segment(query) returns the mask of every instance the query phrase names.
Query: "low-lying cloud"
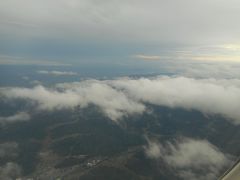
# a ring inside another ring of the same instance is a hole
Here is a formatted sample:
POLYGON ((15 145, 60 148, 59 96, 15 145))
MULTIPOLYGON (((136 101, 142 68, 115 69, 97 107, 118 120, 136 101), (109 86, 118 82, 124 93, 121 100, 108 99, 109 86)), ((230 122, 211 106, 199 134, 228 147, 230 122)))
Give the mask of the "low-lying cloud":
POLYGON ((148 146, 144 148, 146 153, 149 158, 157 159, 155 160, 161 159, 170 167, 176 169, 177 175, 187 180, 189 179, 196 180, 208 180, 217 179, 221 170, 227 165, 229 165, 231 161, 228 155, 224 155, 219 149, 207 141, 205 140, 196 140, 187 138, 183 138, 174 142, 168 142, 164 145, 158 142, 148 140, 148 146))
POLYGON ((44 110, 51 110, 67 108, 72 108, 78 106, 84 108, 91 104, 98 106, 107 116, 113 120, 116 120, 120 118, 125 115, 140 113, 144 111, 145 107, 143 104, 139 103, 128 98, 124 93, 119 91, 115 89, 103 82, 97 81, 85 81, 87 82, 74 83, 78 85, 71 84, 67 84, 68 87, 57 88, 51 89, 41 86, 37 86, 33 88, 11 88, 3 92, 9 98, 19 98, 28 99, 37 102, 39 109, 44 110))
POLYGON ((122 79, 110 82, 114 87, 120 89, 126 93, 130 98, 134 99, 139 102, 144 102, 156 105, 162 106, 166 106, 172 108, 183 108, 189 110, 193 109, 201 111, 203 113, 214 115, 214 114, 218 114, 226 117, 232 119, 234 123, 239 124, 240 122, 240 114, 238 110, 240 106, 240 94, 239 80, 231 80, 201 79, 196 79, 181 77, 159 77, 157 78, 149 79, 145 78, 137 79, 122 79))
POLYGON ((3 124, 1 125, 12 123, 18 122, 22 122, 30 120, 30 115, 28 113, 24 112, 19 112, 13 115, 4 117, 0 116, 0 125, 3 124))
POLYGON ((69 71, 52 71, 40 70, 42 71, 37 71, 38 74, 52 75, 55 76, 72 76, 79 75, 75 72, 69 71))
POLYGON ((164 106, 172 108, 182 108, 188 110, 197 110, 208 115, 221 115, 228 119, 235 124, 240 124, 240 80, 236 79, 197 79, 182 77, 173 77, 163 76, 165 77, 145 78, 136 79, 126 78, 122 78, 114 80, 106 80, 102 81, 96 80, 88 80, 79 82, 58 84, 52 88, 48 88, 40 85, 32 88, 5 88, 1 89, 1 94, 5 97, 12 99, 19 98, 24 99, 28 99, 37 103, 39 109, 46 110, 50 110, 66 108, 72 108, 78 105, 83 108, 91 104, 98 106, 107 116, 113 120, 117 120, 125 116, 143 113, 146 109, 146 103, 155 105, 164 106))

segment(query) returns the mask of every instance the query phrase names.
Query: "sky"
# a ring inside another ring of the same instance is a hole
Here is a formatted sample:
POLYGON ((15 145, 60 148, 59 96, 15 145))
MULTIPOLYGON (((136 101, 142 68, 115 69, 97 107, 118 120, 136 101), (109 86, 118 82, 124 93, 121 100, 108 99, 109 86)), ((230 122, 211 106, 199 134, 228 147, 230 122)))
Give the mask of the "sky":
POLYGON ((117 66, 137 66, 140 64, 156 64, 160 66, 159 61, 166 64, 170 61, 176 62, 189 61, 197 62, 208 61, 215 63, 220 61, 227 62, 239 62, 240 52, 240 25, 238 22, 240 15, 240 2, 237 0, 203 0, 199 1, 185 0, 147 0, 100 0, 43 0, 39 1, 25 0, 10 0, 6 1, 0 0, 0 63, 3 64, 41 64, 53 63, 74 65, 79 64, 90 64, 96 67, 96 63, 106 65, 113 64, 117 66))

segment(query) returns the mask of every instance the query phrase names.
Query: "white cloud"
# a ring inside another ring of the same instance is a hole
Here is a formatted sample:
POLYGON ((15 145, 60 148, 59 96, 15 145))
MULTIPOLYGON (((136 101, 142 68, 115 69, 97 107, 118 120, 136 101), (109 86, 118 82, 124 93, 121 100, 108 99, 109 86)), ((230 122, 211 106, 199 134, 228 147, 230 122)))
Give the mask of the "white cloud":
POLYGON ((0 124, 4 124, 2 125, 16 122, 21 122, 30 120, 30 115, 28 113, 24 112, 19 112, 11 116, 8 116, 4 117, 0 116, 0 124))
POLYGON ((90 104, 93 104, 101 108, 104 113, 110 118, 114 120, 118 119, 125 115, 139 113, 143 112, 145 107, 143 105, 129 99, 125 94, 114 89, 110 86, 106 84, 99 81, 86 81, 81 83, 77 83, 76 82, 77 86, 73 86, 73 84, 67 84, 68 86, 67 88, 57 89, 49 89, 42 86, 37 86, 32 89, 28 88, 15 88, 7 90, 4 94, 11 98, 23 98, 32 100, 38 102, 38 108, 45 110, 50 110, 66 108, 71 108, 79 105, 82 107, 86 107, 90 104))
POLYGON ((144 103, 148 103, 161 106, 166 106, 172 108, 183 108, 189 110, 193 109, 209 115, 221 115, 228 119, 233 123, 240 124, 240 114, 239 110, 240 104, 240 81, 237 79, 197 79, 182 77, 166 77, 144 78, 136 79, 124 78, 113 80, 106 80, 102 81, 94 80, 89 80, 80 82, 59 84, 53 88, 47 88, 43 86, 37 86, 33 88, 6 88, 1 90, 3 96, 10 98, 18 98, 29 99, 38 103, 38 108, 51 110, 65 108, 71 108, 79 105, 83 107, 93 104, 101 108, 102 111, 109 117, 115 120, 120 118, 125 115, 129 115, 144 112, 146 108, 144 103))
POLYGON ((76 72, 68 71, 50 71, 40 70, 42 71, 37 71, 37 73, 42 74, 50 75, 57 76, 66 76, 64 75, 69 76, 73 76, 78 74, 76 72))
POLYGON ((142 60, 154 60, 159 61, 166 60, 170 60, 178 62, 178 61, 183 62, 187 60, 189 62, 215 62, 220 63, 218 62, 230 63, 239 63, 240 61, 240 55, 239 50, 234 53, 232 51, 229 47, 229 49, 224 48, 220 49, 220 48, 216 50, 214 47, 210 47, 206 46, 207 47, 192 47, 192 51, 187 48, 189 47, 177 47, 180 49, 185 49, 183 50, 178 50, 173 48, 173 49, 170 48, 166 51, 161 53, 164 53, 160 55, 155 55, 147 54, 149 55, 142 54, 138 54, 131 56, 129 57, 131 57, 142 60), (198 48, 198 51, 196 51, 196 48, 198 48))
POLYGON ((169 166, 176 169, 177 174, 184 179, 189 180, 187 179, 198 180, 207 180, 216 179, 219 174, 220 170, 231 162, 228 156, 224 155, 219 149, 207 141, 205 140, 197 140, 185 138, 174 142, 168 142, 164 145, 157 142, 149 141, 148 147, 145 147, 146 154, 151 158, 157 159, 161 159, 169 166))
POLYGON ((29 83, 33 85, 38 85, 42 84, 42 82, 38 80, 34 80, 29 83))
POLYGON ((156 77, 158 78, 146 79, 148 78, 132 79, 121 79, 109 82, 117 89, 121 90, 131 98, 139 102, 144 102, 162 106, 166 106, 172 108, 178 107, 190 110, 195 109, 207 114, 217 114, 222 115, 233 120, 234 123, 239 124, 240 122, 240 114, 238 111, 240 105, 239 101, 240 97, 240 93, 239 80, 229 79, 231 80, 223 79, 225 80, 207 79, 197 79, 182 77, 156 77))
POLYGON ((146 60, 161 60, 162 59, 161 56, 153 55, 146 55, 142 54, 139 54, 132 56, 134 58, 146 60))
POLYGON ((151 141, 148 139, 147 138, 148 144, 149 145, 143 148, 145 148, 145 152, 148 157, 155 159, 160 158, 162 155, 161 151, 162 147, 161 149, 161 144, 157 142, 151 141))

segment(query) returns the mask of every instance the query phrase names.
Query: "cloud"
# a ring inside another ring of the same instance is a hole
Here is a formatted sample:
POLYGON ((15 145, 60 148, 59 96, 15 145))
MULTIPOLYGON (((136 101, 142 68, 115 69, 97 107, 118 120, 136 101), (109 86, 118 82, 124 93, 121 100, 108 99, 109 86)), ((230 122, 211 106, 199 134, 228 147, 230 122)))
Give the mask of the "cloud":
POLYGON ((240 97, 239 92, 240 94, 239 80, 227 80, 205 79, 197 79, 182 77, 156 77, 158 78, 146 79, 148 78, 132 79, 121 79, 110 82, 114 87, 118 89, 122 89, 128 96, 138 102, 142 102, 149 103, 156 105, 165 106, 172 108, 182 108, 190 110, 195 109, 207 114, 217 114, 222 115, 233 120, 233 123, 240 124, 240 114, 237 109, 240 107, 239 101, 238 101, 240 97))
POLYGON ((240 45, 238 44, 224 44, 222 47, 222 48, 230 50, 234 52, 234 51, 238 51, 239 53, 240 49, 240 45))
POLYGON ((160 158, 162 155, 161 151, 162 147, 161 149, 161 144, 160 144, 156 142, 151 141, 148 139, 147 138, 148 144, 148 146, 144 147, 146 155, 151 158, 154 159, 160 158))
MULTIPOLYGON (((239 72, 240 65, 238 62, 228 61, 220 61, 198 60, 191 60, 191 57, 196 56, 201 56, 201 54, 205 54, 205 52, 200 52, 200 53, 196 50, 194 50, 198 52, 196 55, 186 57, 186 55, 181 55, 184 53, 186 54, 190 52, 177 52, 181 54, 175 54, 176 52, 170 52, 169 54, 165 54, 161 56, 160 55, 158 56, 162 58, 158 60, 144 60, 142 61, 138 59, 135 60, 135 64, 136 63, 143 68, 143 67, 147 70, 154 73, 157 74, 161 73, 162 74, 169 74, 173 75, 189 77, 194 78, 207 78, 228 79, 232 79, 236 78, 240 79, 240 70, 239 72)), ((136 57, 132 56, 130 57, 134 58, 136 57)), ((217 54, 220 53, 219 51, 217 54)))
MULTIPOLYGON (((73 63, 83 63, 91 61, 99 62, 117 63, 119 58, 127 64, 129 59, 125 57, 137 52, 144 53, 135 55, 138 58, 147 60, 172 59, 176 61, 181 61, 187 59, 219 61, 239 61, 240 56, 238 47, 240 26, 236 19, 239 15, 239 10, 235 7, 239 7, 240 3, 235 0, 223 1, 219 2, 206 0, 195 2, 189 0, 175 1, 153 0, 149 2, 142 0, 129 0, 115 1, 103 0, 101 4, 95 0, 53 0, 50 1, 44 0, 38 3, 27 0, 22 0, 21 4, 16 0, 10 0, 6 2, 0 1, 0 14, 0 35, 3 39, 0 44, 0 51, 4 54, 8 54, 37 56, 51 58, 55 57, 61 61, 66 58, 65 62, 70 61, 73 63), (200 46, 209 46, 209 44, 221 48, 219 53, 212 52, 213 48, 210 48, 208 52, 204 51, 198 51, 200 46), (196 48, 192 54, 188 55, 181 54, 176 55, 176 51, 190 51, 192 47, 196 48), (24 4, 28 4, 28 9, 24 4)), ((0 64, 41 64, 40 61, 30 61, 23 59, 12 59, 7 60, 3 59, 0 64)), ((48 61, 43 64, 51 64, 48 61)), ((139 64, 135 62, 134 67, 139 64)))
POLYGON ((1 92, 3 96, 12 99, 18 98, 27 99, 37 102, 39 109, 50 110, 65 108, 71 108, 80 105, 80 107, 86 107, 90 104, 93 104, 97 106, 109 117, 114 120, 119 119, 124 116, 142 113, 146 110, 146 103, 173 108, 182 108, 188 110, 192 110, 193 109, 209 115, 221 115, 235 124, 240 124, 240 113, 238 110, 240 106, 240 80, 236 79, 196 79, 184 77, 174 77, 162 76, 164 77, 143 78, 135 79, 127 78, 123 78, 112 80, 105 80, 101 81, 97 80, 90 80, 72 83, 67 83, 59 84, 52 88, 47 88, 41 85, 33 88, 2 88, 1 92))
POLYGON ((195 41, 206 42, 220 41, 220 42, 233 40, 237 41, 239 37, 238 33, 240 28, 236 18, 239 17, 239 2, 235 0, 224 1, 218 2, 205 0, 194 2, 187 0, 183 0, 180 2, 174 1, 154 0, 150 2, 142 0, 133 0, 113 1, 105 0, 100 2, 93 0, 50 0, 52 1, 43 0, 36 3, 28 0, 22 0, 21 4, 16 0, 1 1, 0 5, 1 17, 1 34, 25 36, 38 35, 60 36, 61 35, 77 37, 92 37, 93 39, 96 37, 107 39, 116 39, 119 41, 127 41, 131 40, 134 42, 142 41, 149 42, 176 42, 182 43, 195 41), (28 8, 24 5, 28 3, 28 8))
POLYGON ((30 115, 28 113, 24 112, 19 112, 11 116, 4 117, 0 116, 0 124, 4 125, 5 124, 13 123, 17 122, 21 122, 30 120, 30 115))
POLYGON ((237 44, 223 44, 211 45, 187 46, 183 46, 185 45, 174 47, 162 47, 162 50, 155 51, 151 52, 151 49, 145 49, 146 52, 147 50, 148 55, 143 54, 145 53, 130 56, 137 59, 148 60, 153 60, 160 61, 166 63, 170 63, 175 62, 176 64, 180 62, 183 63, 195 64, 197 63, 199 64, 208 62, 217 65, 221 63, 222 64, 230 64, 232 63, 239 64, 240 60, 240 45, 236 43, 237 44), (155 53, 158 52, 157 54, 155 53))
POLYGON ((187 59, 194 60, 209 61, 224 61, 228 62, 226 61, 240 62, 240 58, 239 54, 238 56, 220 55, 201 55, 199 56, 194 56, 186 57, 186 59, 189 58, 187 59))
POLYGON ((216 63, 205 63, 207 62, 199 63, 185 63, 187 62, 180 64, 175 64, 167 65, 166 67, 166 71, 173 72, 175 72, 184 76, 195 78, 207 78, 212 77, 210 78, 225 79, 233 79, 235 78, 240 79, 240 70, 239 72, 240 64, 238 63, 224 63, 220 62, 216 63))
POLYGON ((30 78, 27 76, 22 76, 22 79, 26 81, 28 81, 30 78))
POLYGON ((38 80, 32 80, 34 81, 30 81, 30 84, 34 85, 38 85, 42 84, 42 82, 38 80))
POLYGON ((20 98, 32 100, 38 102, 38 108, 42 110, 50 110, 66 108, 72 108, 79 105, 83 108, 91 104, 98 106, 107 116, 113 120, 119 119, 123 116, 138 113, 142 113, 145 109, 144 105, 138 103, 129 99, 125 94, 114 89, 108 85, 103 82, 97 81, 86 81, 79 83, 71 84, 66 84, 64 88, 62 84, 61 90, 59 89, 60 85, 57 89, 49 89, 42 86, 37 86, 32 89, 28 88, 15 88, 7 90, 4 94, 11 98, 20 98))
POLYGON ((42 71, 37 71, 37 73, 42 74, 50 75, 57 76, 73 76, 78 74, 76 72, 68 71, 50 71, 40 70, 42 71))
POLYGON ((53 61, 49 61, 37 59, 29 59, 29 58, 27 59, 23 57, 13 56, 0 55, 0 65, 30 65, 47 66, 71 66, 71 64, 62 63, 53 61))
POLYGON ((163 144, 156 142, 148 140, 148 145, 145 149, 147 156, 154 159, 162 159, 170 168, 175 168, 178 175, 184 179, 201 180, 207 180, 216 179, 219 175, 220 171, 227 165, 229 165, 231 161, 229 155, 224 155, 219 149, 210 143, 206 140, 196 140, 187 138, 183 138, 173 142, 168 142, 163 145, 163 144))
POLYGON ((8 162, 6 165, 2 166, 0 166, 0 179, 8 180, 12 180, 20 177, 21 175, 21 169, 19 165, 15 163, 11 162, 8 162))
POLYGON ((151 55, 147 55, 137 54, 139 55, 134 55, 133 57, 138 59, 149 60, 161 60, 162 59, 161 56, 151 55))

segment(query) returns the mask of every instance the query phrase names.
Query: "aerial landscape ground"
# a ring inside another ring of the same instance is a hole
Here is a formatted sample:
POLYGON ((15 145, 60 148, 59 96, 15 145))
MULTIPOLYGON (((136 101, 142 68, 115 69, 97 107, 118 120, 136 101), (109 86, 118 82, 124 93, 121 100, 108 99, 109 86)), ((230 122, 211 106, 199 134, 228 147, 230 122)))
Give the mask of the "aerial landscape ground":
MULTIPOLYGON (((59 83, 48 85, 38 85, 30 84, 24 87, 6 86, 1 88, 1 129, 0 133, 1 147, 1 160, 3 178, 42 179, 153 179, 214 179, 221 176, 236 160, 239 154, 240 142, 238 114, 229 114, 229 110, 217 112, 222 108, 221 102, 213 108, 206 103, 194 101, 206 98, 214 99, 219 96, 211 94, 212 87, 221 89, 219 82, 203 79, 195 80, 191 78, 163 76, 137 76, 133 77, 120 77, 102 80, 92 79, 84 79, 79 81, 59 83), (193 98, 185 97, 185 87, 176 87, 171 91, 168 87, 185 81, 189 82, 193 87, 197 85, 206 88, 207 92, 197 91, 192 94, 193 98), (204 93, 210 93, 211 97, 202 97, 204 93), (162 93, 159 97, 155 97, 154 93, 162 93), (156 85, 153 90, 146 87, 156 85), (130 94, 132 86, 134 90, 134 95, 130 94), (140 88, 137 92, 134 85, 140 88)), ((230 92, 231 88, 226 84, 225 90, 230 92)))

